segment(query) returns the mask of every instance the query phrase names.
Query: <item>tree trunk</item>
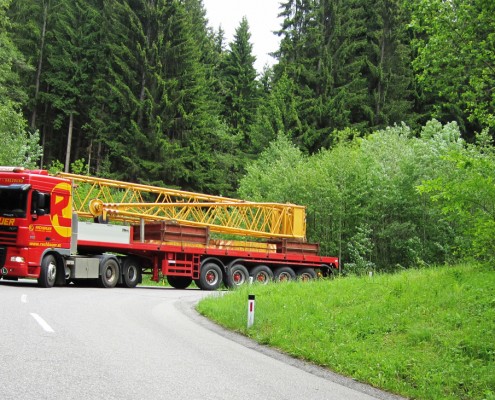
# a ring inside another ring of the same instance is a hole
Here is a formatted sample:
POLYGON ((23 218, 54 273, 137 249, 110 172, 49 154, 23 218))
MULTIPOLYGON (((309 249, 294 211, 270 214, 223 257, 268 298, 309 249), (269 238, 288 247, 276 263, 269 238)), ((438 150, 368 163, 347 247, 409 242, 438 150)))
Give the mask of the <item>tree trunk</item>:
POLYGON ((100 166, 102 162, 101 158, 102 154, 102 146, 101 141, 98 141, 97 152, 97 157, 95 171, 96 176, 99 176, 100 172, 100 166))
POLYGON ((73 112, 71 112, 69 116, 69 123, 68 136, 66 152, 65 168, 64 170, 66 173, 69 172, 70 159, 71 147, 72 138, 73 126, 73 112))
POLYGON ((47 21, 48 10, 49 4, 49 0, 45 2, 44 1, 43 21, 41 36, 40 51, 36 76, 35 87, 35 92, 34 96, 35 100, 32 113, 31 120, 31 128, 35 129, 36 125, 37 111, 37 105, 39 94, 40 80, 42 68, 43 60, 43 55, 45 42, 47 21))

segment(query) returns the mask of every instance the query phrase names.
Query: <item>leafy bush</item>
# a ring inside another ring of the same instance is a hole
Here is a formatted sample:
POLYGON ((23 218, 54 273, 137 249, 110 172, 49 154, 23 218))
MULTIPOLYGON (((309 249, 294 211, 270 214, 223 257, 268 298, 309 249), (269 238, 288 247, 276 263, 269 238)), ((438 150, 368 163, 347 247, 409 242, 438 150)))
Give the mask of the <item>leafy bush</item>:
POLYGON ((320 243, 322 251, 327 254, 338 255, 344 263, 350 263, 348 270, 357 272, 375 267, 379 270, 392 270, 409 266, 448 262, 457 257, 472 254, 486 259, 493 250, 495 197, 493 149, 484 135, 484 145, 467 145, 460 137, 460 131, 456 123, 444 124, 432 119, 416 134, 404 124, 378 131, 364 138, 343 132, 340 142, 334 147, 306 157, 287 137, 280 135, 247 171, 247 175, 240 182, 239 194, 244 198, 260 201, 290 202, 307 206, 308 240, 320 243))
POLYGON ((0 142, 3 144, 0 147, 0 165, 23 166, 29 168, 35 168, 42 154, 42 149, 39 143, 39 135, 38 131, 31 133, 27 131, 27 124, 22 115, 14 103, 8 101, 0 102, 0 142))

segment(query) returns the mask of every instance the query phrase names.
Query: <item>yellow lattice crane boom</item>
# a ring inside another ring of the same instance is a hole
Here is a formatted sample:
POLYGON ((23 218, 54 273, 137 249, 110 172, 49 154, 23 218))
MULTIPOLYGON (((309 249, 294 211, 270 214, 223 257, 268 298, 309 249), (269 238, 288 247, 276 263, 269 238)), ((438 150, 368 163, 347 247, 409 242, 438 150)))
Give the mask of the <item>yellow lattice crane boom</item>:
POLYGON ((65 173, 59 173, 58 176, 71 180, 73 184, 73 206, 79 216, 91 218, 97 217, 128 222, 165 220, 190 225, 208 227, 211 232, 273 239, 282 238, 305 240, 306 223, 305 218, 305 207, 291 204, 249 202, 220 196, 214 196, 179 190, 65 173))

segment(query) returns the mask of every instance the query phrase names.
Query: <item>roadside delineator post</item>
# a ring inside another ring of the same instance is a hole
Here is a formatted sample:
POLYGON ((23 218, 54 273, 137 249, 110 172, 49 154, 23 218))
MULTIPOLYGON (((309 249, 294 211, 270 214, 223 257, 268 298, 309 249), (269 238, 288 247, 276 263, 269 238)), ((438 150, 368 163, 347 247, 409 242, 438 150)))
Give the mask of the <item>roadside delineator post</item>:
POLYGON ((248 310, 247 327, 248 329, 251 328, 254 323, 254 319, 255 301, 255 295, 248 295, 248 310))

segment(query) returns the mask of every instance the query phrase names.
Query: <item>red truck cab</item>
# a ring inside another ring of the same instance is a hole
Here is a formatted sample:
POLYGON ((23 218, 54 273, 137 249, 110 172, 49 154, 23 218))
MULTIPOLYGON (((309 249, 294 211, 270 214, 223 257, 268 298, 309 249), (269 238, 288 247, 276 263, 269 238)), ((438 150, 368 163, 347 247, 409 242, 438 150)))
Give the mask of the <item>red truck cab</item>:
POLYGON ((47 175, 47 171, 37 170, 28 170, 17 167, 0 167, 0 276, 6 279, 16 279, 22 277, 39 279, 42 273, 41 269, 43 257, 51 252, 58 254, 70 253, 71 241, 72 210, 71 191, 71 183, 67 180, 47 175))

